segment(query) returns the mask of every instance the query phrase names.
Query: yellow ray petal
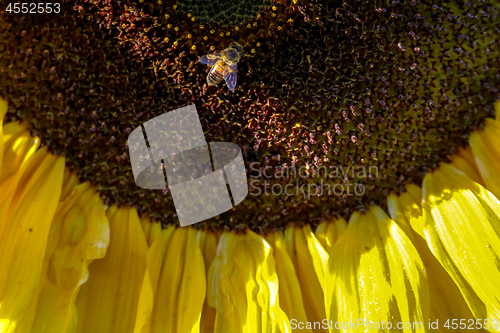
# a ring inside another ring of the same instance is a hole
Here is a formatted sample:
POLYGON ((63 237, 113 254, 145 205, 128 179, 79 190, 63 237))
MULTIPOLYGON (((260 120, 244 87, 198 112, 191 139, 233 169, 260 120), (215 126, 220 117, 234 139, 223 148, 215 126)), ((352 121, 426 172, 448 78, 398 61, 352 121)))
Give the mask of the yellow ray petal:
POLYGON ((4 231, 3 237, 0 241, 0 327, 2 332, 14 332, 22 319, 36 290, 41 274, 50 226, 58 204, 62 187, 64 164, 64 158, 53 156, 47 152, 47 148, 41 148, 28 162, 25 166, 12 200, 13 206, 4 231))
POLYGON ((500 201, 491 193, 454 167, 447 164, 443 164, 434 172, 426 175, 423 182, 423 208, 426 219, 425 233, 428 244, 432 251, 461 289, 464 296, 476 318, 484 320, 486 315, 490 318, 500 319, 500 257, 500 201), (469 285, 463 285, 464 279, 469 285), (483 313, 485 305, 487 314, 483 313))
POLYGON ((90 279, 82 286, 76 302, 78 313, 78 332, 133 332, 136 328, 138 311, 140 303, 140 298, 146 272, 148 246, 135 208, 113 206, 106 212, 109 220, 110 240, 106 255, 103 259, 94 261, 89 267, 90 279))
POLYGON ((344 218, 340 217, 341 218, 334 218, 328 221, 324 221, 316 227, 315 235, 323 247, 330 256, 332 255, 331 250, 334 244, 343 233, 347 227, 347 223, 344 218))
POLYGON ((38 285, 37 292, 29 307, 29 313, 24 317, 19 332, 26 332, 32 331, 37 333, 66 332, 75 332, 76 328, 77 315, 74 303, 80 285, 88 279, 88 265, 92 260, 103 257, 109 242, 109 229, 104 205, 93 187, 88 183, 84 183, 75 187, 71 194, 63 201, 58 206, 55 217, 50 229, 44 261, 44 267, 42 277, 38 285))
POLYGON ((414 185, 407 185, 407 191, 399 196, 392 194, 388 197, 388 209, 393 219, 409 237, 416 248, 422 260, 427 272, 430 296, 431 311, 430 315, 432 323, 438 320, 439 326, 438 332, 443 332, 448 331, 444 326, 447 320, 457 319, 472 320, 474 319, 473 315, 468 306, 458 287, 453 280, 432 253, 427 245, 423 231, 424 223, 421 206, 422 194, 422 190, 418 187, 414 185), (420 234, 411 227, 420 230, 420 234))
POLYGON ((500 170, 500 121, 491 119, 487 119, 483 131, 477 130, 472 133, 469 139, 469 142, 480 174, 485 184, 487 189, 499 198, 500 198, 500 178, 498 177, 500 170))
MULTIPOLYGON (((198 241, 201 251, 203 255, 205 266, 205 272, 208 277, 208 275, 210 266, 215 258, 216 256, 218 241, 218 235, 214 232, 210 230, 204 230, 200 229, 198 232, 198 241)), ((202 314, 200 322, 201 333, 213 333, 215 325, 216 309, 209 306, 207 298, 205 299, 203 307, 202 314)))
POLYGON ((148 247, 149 246, 153 245, 150 242, 150 237, 152 224, 148 214, 143 215, 145 216, 141 216, 141 223, 143 230, 144 233, 148 243, 148 247))
POLYGON ((153 246, 152 245, 157 239, 161 237, 162 227, 160 222, 158 221, 152 221, 151 224, 151 228, 149 237, 148 242, 149 246, 153 246))
POLYGON ((8 105, 6 101, 1 98, 0 99, 0 175, 2 170, 3 154, 4 147, 3 146, 3 121, 5 116, 7 112, 8 105))
POLYGON ((155 322, 157 316, 161 316, 160 311, 153 312, 154 308, 154 302, 159 299, 155 296, 160 282, 159 280, 166 252, 176 228, 171 225, 167 225, 162 231, 161 227, 159 233, 155 238, 148 251, 147 258, 147 267, 145 279, 141 292, 141 300, 151 297, 152 301, 151 308, 147 317, 144 326, 142 330, 138 330, 135 332, 148 333, 151 331, 151 324, 155 322))
POLYGON ((3 145, 3 157, 2 168, 0 172, 0 239, 2 238, 3 230, 5 229, 9 210, 14 193, 20 178, 24 171, 23 167, 25 166, 28 159, 35 153, 39 146, 40 142, 39 138, 31 136, 25 126, 18 123, 10 123, 3 128, 3 142, 0 142, 0 145, 3 145))
POLYGON ((27 158, 37 151, 40 141, 37 137, 32 137, 26 125, 15 122, 7 124, 3 129, 3 146, 4 144, 2 173, 0 175, 0 184, 2 184, 12 176, 18 172, 22 165, 26 162, 27 158))
POLYGON ((161 236, 162 227, 160 222, 155 220, 151 220, 149 214, 144 214, 141 218, 141 224, 148 243, 148 245, 150 248, 157 238, 161 236))
POLYGON ((134 333, 149 332, 149 325, 153 308, 154 300, 154 295, 152 283, 148 267, 146 270, 144 277, 143 282, 140 293, 137 310, 136 321, 135 326, 134 333))
POLYGON ((214 333, 237 333, 241 332, 248 333, 260 332, 265 333, 291 332, 288 318, 280 307, 278 291, 278 280, 275 269, 275 261, 271 253, 271 247, 262 237, 248 230, 243 233, 237 233, 236 231, 224 232, 220 239, 217 251, 217 256, 210 267, 208 289, 207 296, 209 300, 209 304, 217 309, 217 313, 214 333))
MULTIPOLYGON (((326 285, 326 295, 327 311, 334 324, 345 325, 343 332, 390 332, 397 329, 398 323, 422 323, 412 329, 402 328, 402 332, 426 332, 429 315, 429 296, 425 269, 417 252, 410 240, 401 229, 378 206, 371 206, 365 215, 356 211, 351 217, 344 235, 337 241, 331 251, 336 255, 329 260, 329 279, 326 285), (388 321, 394 329, 388 329, 388 321), (366 326, 360 325, 364 319, 366 326), (375 325, 385 323, 385 327, 375 325), (353 326, 344 323, 357 323, 353 326)), ((330 332, 341 331, 333 327, 330 332)))
POLYGON ((66 169, 64 173, 63 183, 63 187, 61 195, 61 201, 64 201, 73 191, 80 183, 78 177, 75 172, 71 172, 71 170, 67 168, 66 169))
POLYGON ((422 189, 416 185, 410 184, 405 187, 406 191, 399 196, 392 194, 388 196, 388 208, 392 218, 412 241, 414 244, 418 242, 418 234, 423 241, 425 237, 424 231, 425 221, 422 215, 421 200, 422 202, 422 189))
MULTIPOLYGON (((328 260, 328 254, 323 248, 320 243, 311 230, 309 225, 302 227, 295 225, 287 225, 285 232, 285 240, 286 248, 298 277, 299 281, 307 317, 310 322, 320 322, 326 318, 324 290, 328 260)), ((326 332, 326 330, 320 328, 312 331, 315 332, 326 332)))
POLYGON ((197 242, 197 230, 191 227, 180 228, 168 227, 163 233, 162 237, 155 241, 148 255, 148 269, 150 273, 155 299, 151 317, 144 332, 194 333, 200 331, 200 318, 206 291, 206 278, 203 258, 197 242))
POLYGON ((276 261, 276 268, 279 284, 279 295, 281 307, 290 320, 296 320, 291 322, 291 327, 293 332, 308 332, 312 333, 312 329, 299 329, 303 324, 308 322, 304 307, 302 294, 297 276, 292 262, 286 248, 284 234, 280 231, 275 232, 271 232, 266 238, 273 249, 272 253, 276 261))
POLYGON ((470 146, 460 149, 458 153, 450 157, 451 163, 454 166, 458 169, 463 172, 467 175, 474 181, 482 185, 482 186, 486 186, 481 176, 474 158, 471 147, 470 146))
POLYGON ((156 295, 156 290, 159 283, 160 276, 165 255, 174 233, 177 227, 170 225, 168 225, 165 229, 161 230, 161 234, 159 238, 153 243, 148 251, 148 270, 151 277, 153 291, 156 295))
POLYGON ((161 222, 157 220, 152 220, 149 215, 150 214, 145 213, 141 218, 141 224, 145 235, 148 242, 148 246, 151 247, 154 242, 155 242, 157 238, 161 237, 162 229, 161 222))
MULTIPOLYGON (((48 284, 48 268, 51 257, 59 240, 60 235, 60 226, 56 228, 54 221, 58 220, 60 208, 69 194, 68 186, 69 187, 73 188, 71 183, 67 181, 72 177, 68 177, 67 173, 68 169, 66 169, 63 176, 63 183, 60 200, 54 219, 51 225, 47 242, 47 246, 45 254, 41 276, 39 283, 21 323, 16 332, 31 332, 37 313, 37 309, 40 297, 44 286, 48 284), (63 199, 63 193, 68 193, 68 194, 63 199)), ((73 194, 73 199, 66 201, 73 203, 75 197, 73 194)), ((65 332, 68 330, 62 330, 65 332)))

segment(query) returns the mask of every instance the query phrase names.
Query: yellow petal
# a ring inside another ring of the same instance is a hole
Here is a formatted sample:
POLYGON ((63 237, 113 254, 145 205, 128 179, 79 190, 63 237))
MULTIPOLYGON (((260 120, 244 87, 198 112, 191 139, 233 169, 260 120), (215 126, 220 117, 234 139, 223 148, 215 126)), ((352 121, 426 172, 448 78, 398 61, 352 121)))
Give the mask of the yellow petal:
POLYGON ((331 250, 334 244, 343 233, 347 227, 347 223, 344 218, 341 217, 337 219, 336 218, 326 221, 324 221, 316 227, 315 235, 323 247, 330 256, 332 255, 331 250))
POLYGON ((430 296, 431 311, 430 315, 432 323, 438 320, 440 330, 445 331, 444 323, 455 318, 465 319, 466 321, 474 319, 473 315, 468 306, 458 287, 443 267, 432 253, 427 245, 423 231, 424 224, 421 206, 422 194, 422 190, 413 184, 406 187, 407 191, 399 196, 392 194, 388 197, 388 207, 390 214, 393 219, 409 237, 416 248, 422 260, 427 272, 430 296), (420 234, 411 228, 413 225, 415 229, 422 230, 420 234))
POLYGON ((151 246, 157 239, 161 237, 162 227, 160 222, 158 221, 152 221, 151 223, 151 227, 149 236, 148 241, 148 245, 151 246))
MULTIPOLYGON (((427 330, 426 326, 429 316, 429 296, 425 269, 417 252, 410 240, 401 229, 378 206, 371 206, 365 214, 356 211, 351 217, 344 235, 336 243, 331 251, 336 255, 329 260, 329 278, 326 288, 327 311, 333 323, 348 323, 355 322, 355 326, 347 325, 342 332, 389 332, 397 329, 398 322, 409 323, 418 322, 422 323, 420 328, 409 329, 402 327, 402 332, 422 332, 427 330), (386 325, 376 327, 375 323, 386 325), (393 328, 388 329, 388 322, 393 328), (361 325, 364 319, 366 326, 361 325)), ((337 332, 341 330, 333 328, 329 332, 337 332)))
POLYGON ((1 98, 0 99, 0 175, 2 170, 3 154, 4 147, 3 146, 3 120, 7 111, 8 106, 7 101, 6 101, 1 98))
POLYGON ((26 125, 15 122, 7 124, 3 129, 3 158, 2 171, 0 175, 0 184, 2 184, 18 172, 27 159, 37 151, 40 141, 37 137, 32 137, 26 125))
POLYGON ((19 332, 30 331, 39 333, 64 332, 75 332, 76 328, 77 315, 74 303, 80 285, 88 279, 88 265, 92 260, 103 257, 109 242, 109 229, 104 205, 93 187, 88 183, 84 183, 75 187, 71 194, 58 206, 55 217, 50 229, 44 261, 44 267, 42 277, 38 285, 36 296, 32 299, 27 316, 23 320, 19 332))
POLYGON ((69 169, 67 167, 64 173, 63 183, 63 187, 61 195, 61 201, 63 201, 72 193, 76 186, 80 185, 78 177, 75 172, 73 172, 69 169))
POLYGON ((479 319, 486 319, 484 309, 485 305, 488 318, 500 318, 500 257, 500 201, 491 193, 454 167, 447 164, 443 164, 434 172, 426 175, 423 182, 423 207, 426 220, 425 234, 429 247, 460 288, 474 315, 479 319), (465 286, 463 281, 469 282, 465 286))
POLYGON ((107 212, 107 216, 109 220, 110 240, 106 255, 103 259, 95 260, 89 267, 89 280, 82 286, 76 302, 78 313, 78 332, 133 332, 136 328, 138 310, 140 303, 140 298, 146 272, 148 246, 135 208, 111 206, 107 212))
MULTIPOLYGON (((162 231, 161 227, 158 235, 154 237, 153 243, 150 246, 147 256, 147 268, 143 286, 141 292, 142 312, 148 312, 145 323, 142 329, 135 332, 148 333, 151 331, 151 323, 156 321, 157 316, 163 315, 158 310, 154 313, 154 304, 159 298, 155 296, 157 293, 158 287, 160 283, 160 277, 166 252, 176 228, 171 225, 167 225, 162 231), (151 306, 146 306, 145 300, 151 298, 151 306)), ((155 226, 152 230, 156 230, 155 226)))
POLYGON ((304 323, 308 322, 304 307, 302 294, 297 276, 292 262, 286 248, 284 234, 281 231, 271 232, 266 238, 273 249, 272 253, 276 261, 276 268, 279 284, 279 295, 281 307, 290 320, 296 320, 291 328, 293 332, 312 332, 312 329, 297 329, 299 323, 304 323))
POLYGON ((136 320, 135 326, 134 333, 149 332, 149 325, 153 308, 154 300, 154 295, 152 283, 148 268, 147 267, 144 277, 143 284, 141 288, 138 304, 136 320))
MULTIPOLYGON (((298 277, 299 281, 307 317, 310 322, 320 322, 327 318, 325 307, 324 287, 325 287, 326 272, 328 261, 328 254, 323 248, 320 243, 311 230, 309 225, 302 227, 295 225, 287 225, 285 232, 285 240, 286 248, 298 277)), ((326 332, 326 330, 320 328, 312 331, 315 332, 326 332)))
POLYGON ((141 224, 148 243, 148 246, 151 247, 152 245, 158 237, 161 237, 161 233, 162 229, 161 224, 159 221, 155 220, 151 220, 149 214, 144 214, 141 218, 141 224))
POLYGON ((25 166, 12 200, 13 204, 0 244, 0 332, 14 332, 22 319, 36 290, 41 274, 50 226, 58 204, 61 192, 64 166, 64 158, 56 157, 48 153, 46 148, 41 148, 25 166))
POLYGON ((3 145, 3 157, 2 168, 0 172, 0 239, 2 238, 3 230, 5 230, 9 210, 13 196, 21 176, 25 172, 24 168, 28 160, 38 149, 40 141, 37 137, 33 138, 25 126, 18 123, 10 123, 3 128, 3 142, 0 142, 0 145, 3 145))
POLYGON ((209 304, 217 309, 217 313, 214 333, 237 333, 241 332, 248 333, 260 332, 265 333, 291 332, 288 318, 279 306, 278 281, 275 268, 275 261, 271 254, 271 246, 260 236, 248 230, 243 233, 237 233, 236 231, 224 232, 220 239, 217 251, 217 256, 210 267, 208 289, 207 296, 209 300, 209 304))
POLYGON ((483 186, 486 186, 481 176, 476 163, 470 146, 460 149, 458 153, 450 157, 451 164, 471 178, 474 181, 478 183, 483 186))
POLYGON ((3 120, 7 112, 8 105, 7 101, 2 98, 0 98, 0 122, 3 123, 3 120))
POLYGON ((480 174, 485 184, 487 189, 499 198, 500 198, 500 180, 498 176, 500 171, 500 121, 491 119, 487 119, 483 131, 477 130, 472 133, 469 139, 469 142, 480 174))
POLYGON ((150 242, 150 237, 152 225, 152 222, 148 214, 144 214, 146 215, 141 216, 141 223, 143 230, 144 233, 148 243, 148 247, 152 245, 152 242, 150 242))
MULTIPOLYGON (((205 272, 208 277, 208 275, 210 266, 215 258, 216 256, 218 241, 218 236, 215 232, 208 230, 208 231, 200 229, 198 232, 198 241, 201 251, 203 255, 205 266, 205 272)), ((209 306, 207 298, 205 299, 202 312, 200 323, 201 333, 213 333, 215 325, 216 309, 209 306)))
POLYGON ((150 273, 155 298, 152 314, 146 332, 193 333, 200 331, 200 318, 206 291, 206 278, 203 258, 197 242, 197 230, 191 227, 177 228, 169 227, 163 234, 152 246, 148 255, 148 269, 150 273))
POLYGON ((168 246, 170 243, 176 229, 177 228, 169 224, 166 228, 161 231, 161 236, 153 243, 148 251, 148 268, 152 283, 153 291, 156 295, 156 290, 158 285, 162 268, 163 262, 168 246))

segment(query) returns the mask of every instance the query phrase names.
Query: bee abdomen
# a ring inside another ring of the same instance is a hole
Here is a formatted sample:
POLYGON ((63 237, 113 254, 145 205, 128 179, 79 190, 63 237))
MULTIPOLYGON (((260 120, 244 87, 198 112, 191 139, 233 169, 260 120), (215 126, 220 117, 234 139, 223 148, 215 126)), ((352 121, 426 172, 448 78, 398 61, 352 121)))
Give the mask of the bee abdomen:
POLYGON ((211 70, 207 76, 207 82, 209 86, 213 86, 218 84, 223 78, 223 77, 219 72, 215 70, 211 70))

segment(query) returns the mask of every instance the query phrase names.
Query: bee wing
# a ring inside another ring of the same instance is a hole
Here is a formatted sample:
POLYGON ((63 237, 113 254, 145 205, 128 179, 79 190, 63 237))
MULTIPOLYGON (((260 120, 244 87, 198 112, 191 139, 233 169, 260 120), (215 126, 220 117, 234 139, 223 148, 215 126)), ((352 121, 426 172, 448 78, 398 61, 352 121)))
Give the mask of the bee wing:
POLYGON ((237 63, 234 63, 229 71, 224 71, 223 76, 224 79, 228 88, 232 91, 235 89, 237 82, 237 63))
POLYGON ((220 53, 215 53, 213 54, 208 54, 201 57, 199 61, 204 64, 211 66, 215 65, 220 58, 220 53))

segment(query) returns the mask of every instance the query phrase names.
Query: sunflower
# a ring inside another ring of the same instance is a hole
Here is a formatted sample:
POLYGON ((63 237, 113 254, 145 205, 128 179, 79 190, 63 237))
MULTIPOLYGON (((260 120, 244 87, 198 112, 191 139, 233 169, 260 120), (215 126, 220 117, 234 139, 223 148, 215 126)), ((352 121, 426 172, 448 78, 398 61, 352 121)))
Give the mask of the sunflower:
POLYGON ((199 0, 79 1, 62 2, 52 13, 16 13, 13 5, 0 9, 0 316, 0 332, 202 332, 415 332, 462 330, 500 332, 500 160, 499 43, 500 4, 495 0, 448 1, 280 0, 203 1, 199 0), (231 211, 193 226, 180 227, 169 191, 142 190, 134 183, 127 146, 128 135, 145 121, 188 104, 196 104, 207 141, 231 141, 241 146, 248 172, 250 195, 231 211), (248 55, 238 63, 238 84, 233 93, 223 84, 207 86, 207 68, 198 62, 200 56, 227 48, 234 41, 242 45, 248 55))

